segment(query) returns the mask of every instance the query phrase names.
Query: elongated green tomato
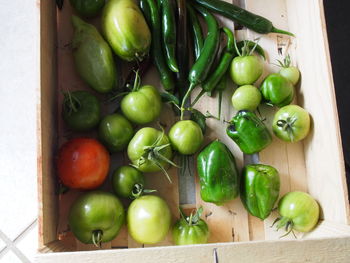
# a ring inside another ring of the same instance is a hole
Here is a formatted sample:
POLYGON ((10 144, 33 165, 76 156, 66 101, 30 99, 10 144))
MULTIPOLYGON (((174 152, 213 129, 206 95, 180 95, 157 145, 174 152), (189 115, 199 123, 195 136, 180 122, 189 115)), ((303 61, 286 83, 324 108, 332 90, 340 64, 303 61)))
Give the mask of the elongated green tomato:
POLYGON ((75 16, 72 16, 72 21, 74 28, 74 35, 72 44, 73 48, 73 55, 76 68, 81 78, 94 90, 101 93, 108 93, 115 87, 117 73, 111 49, 107 43, 102 37, 94 26, 87 23, 75 16))
POLYGON ((319 206, 313 197, 304 192, 296 191, 294 192, 290 192, 281 198, 278 205, 278 211, 280 216, 277 220, 277 229, 284 227, 288 230, 287 234, 293 230, 301 232, 308 232, 312 230, 318 222, 319 218, 319 206))
POLYGON ((191 120, 184 120, 176 123, 172 126, 169 132, 169 138, 173 147, 173 149, 184 155, 189 155, 193 154, 198 151, 203 142, 203 136, 202 131, 198 124, 191 120))
POLYGON ((105 116, 101 121, 99 127, 99 137, 104 144, 109 150, 111 152, 117 152, 122 150, 126 148, 134 133, 133 128, 130 122, 123 116, 119 114, 115 113, 110 115, 105 116))
POLYGON ((144 244, 154 244, 159 242, 163 240, 166 236, 170 228, 171 219, 171 215, 170 210, 166 202, 161 198, 157 196, 153 195, 146 195, 138 198, 133 201, 130 205, 128 209, 127 216, 127 220, 128 232, 133 239, 139 243, 144 244))
POLYGON ((71 5, 72 5, 75 10, 80 16, 87 17, 87 18, 96 16, 102 9, 105 3, 105 0, 70 0, 71 5))
POLYGON ((68 220, 70 228, 76 238, 80 241, 86 244, 94 244, 98 247, 101 242, 108 242, 114 239, 118 235, 119 231, 125 220, 125 214, 123 206, 117 197, 110 193, 101 191, 92 191, 82 195, 75 201, 70 209, 68 220))
POLYGON ((143 175, 140 171, 135 168, 131 166, 122 166, 118 168, 117 168, 113 174, 112 178, 112 182, 113 188, 117 195, 123 197, 127 198, 132 199, 134 198, 133 193, 134 188, 138 185, 141 187, 144 186, 145 181, 143 175))
POLYGON ((257 56, 251 55, 247 55, 249 56, 239 56, 234 58, 231 63, 230 72, 231 79, 238 85, 250 85, 257 81, 262 74, 263 72, 263 67, 262 63, 257 56))
POLYGON ((234 93, 232 97, 232 104, 235 109, 239 111, 240 110, 246 110, 255 111, 259 105, 261 101, 261 97, 262 97, 260 92, 255 86, 251 85, 245 85, 240 87, 234 92, 234 93))
POLYGON ((93 95, 86 91, 75 91, 73 92, 68 92, 64 94, 64 98, 62 106, 62 115, 63 119, 68 126, 70 128, 75 131, 87 131, 95 127, 99 123, 101 112, 101 107, 99 102, 97 98, 93 95))
POLYGON ((260 164, 253 164, 245 166, 242 172, 240 194, 242 202, 250 214, 259 218, 263 220, 269 216, 274 207, 279 195, 280 185, 280 179, 277 170, 273 167, 268 165, 260 164))
POLYGON ((209 236, 209 230, 208 226, 204 220, 200 218, 201 214, 203 210, 201 206, 194 215, 192 212, 190 216, 186 216, 181 212, 181 218, 177 221, 173 227, 172 232, 173 240, 176 246, 177 245, 203 244, 207 243, 209 236))
POLYGON ((285 78, 281 75, 276 73, 274 73, 267 76, 262 83, 260 89, 264 99, 267 102, 278 107, 282 107, 287 105, 291 103, 294 97, 295 91, 294 87, 290 81, 285 78))
POLYGON ((117 55, 122 59, 128 61, 141 60, 148 54, 151 42, 151 33, 142 13, 134 0, 109 0, 103 11, 102 18, 102 27, 105 37, 115 53, 117 55))
POLYGON ((310 117, 309 113, 298 105, 290 105, 283 107, 275 114, 272 125, 274 134, 280 139, 284 141, 291 142, 296 142, 301 140, 305 138, 308 134, 310 130, 310 117))
MULTIPOLYGON (((170 165, 168 164, 175 165, 171 160, 172 156, 172 148, 170 144, 169 138, 164 134, 164 132, 150 127, 146 127, 139 130, 134 136, 130 142, 127 150, 128 156, 131 161, 136 168, 142 172, 154 172, 163 171, 167 177, 166 169, 170 165)), ((168 178, 170 182, 170 178, 168 177, 168 178)))
POLYGON ((155 120, 160 116, 162 104, 160 95, 157 89, 153 86, 149 85, 145 85, 135 91, 131 92, 124 97, 121 102, 121 109, 124 115, 132 122, 138 124, 146 124, 151 122, 155 120))

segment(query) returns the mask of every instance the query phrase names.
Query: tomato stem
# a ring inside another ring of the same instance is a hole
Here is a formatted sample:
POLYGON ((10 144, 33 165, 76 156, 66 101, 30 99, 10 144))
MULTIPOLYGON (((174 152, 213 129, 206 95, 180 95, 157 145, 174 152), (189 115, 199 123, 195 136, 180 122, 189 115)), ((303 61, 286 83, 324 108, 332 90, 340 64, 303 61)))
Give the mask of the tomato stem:
POLYGON ((196 86, 196 84, 192 83, 191 82, 190 86, 187 91, 182 101, 181 106, 181 114, 180 119, 183 120, 184 111, 185 109, 184 107, 186 102, 192 91, 196 86))
POLYGON ((101 245, 103 233, 102 230, 95 230, 93 231, 92 232, 92 241, 95 246, 99 248, 101 248, 101 245))

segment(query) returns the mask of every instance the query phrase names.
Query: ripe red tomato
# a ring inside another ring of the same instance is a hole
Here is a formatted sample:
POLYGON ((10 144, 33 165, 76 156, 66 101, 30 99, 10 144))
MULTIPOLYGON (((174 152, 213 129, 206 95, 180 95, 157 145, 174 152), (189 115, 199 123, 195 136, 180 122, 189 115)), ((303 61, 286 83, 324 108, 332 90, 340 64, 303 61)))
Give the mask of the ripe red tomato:
POLYGON ((91 138, 75 138, 65 143, 60 149, 58 156, 58 160, 57 164, 58 168, 58 174, 63 184, 70 188, 81 189, 87 190, 96 188, 102 184, 106 178, 108 174, 110 161, 110 157, 108 152, 103 145, 96 140, 91 138))

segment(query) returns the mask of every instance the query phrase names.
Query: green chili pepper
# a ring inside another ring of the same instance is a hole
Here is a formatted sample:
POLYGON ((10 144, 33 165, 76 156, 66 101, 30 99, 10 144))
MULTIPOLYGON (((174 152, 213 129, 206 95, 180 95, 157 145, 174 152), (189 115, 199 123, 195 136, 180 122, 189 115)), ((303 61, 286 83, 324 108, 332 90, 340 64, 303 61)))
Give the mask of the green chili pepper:
POLYGON ((219 141, 213 141, 197 156, 197 168, 200 181, 200 190, 202 201, 214 203, 220 205, 237 197, 239 193, 239 175, 235 159, 233 155, 227 147, 226 145, 219 141))
POLYGON ((282 30, 278 29, 273 26, 272 22, 265 18, 250 12, 237 6, 230 3, 219 0, 191 0, 194 2, 210 10, 226 17, 258 33, 264 34, 271 33, 279 33, 294 36, 293 34, 287 31, 282 30))
POLYGON ((190 86, 185 95, 182 101, 181 110, 181 120, 183 116, 184 106, 186 101, 188 97, 192 91, 197 85, 202 83, 206 78, 208 74, 212 64, 214 61, 219 45, 219 35, 220 31, 216 20, 214 16, 209 13, 206 9, 198 6, 195 6, 198 11, 203 15, 206 21, 208 29, 207 37, 206 38, 202 49, 199 57, 192 67, 190 71, 189 76, 190 86))
POLYGON ((177 11, 178 9, 177 16, 178 20, 177 21, 177 36, 176 55, 179 68, 179 72, 176 75, 176 87, 179 94, 179 98, 182 99, 187 91, 189 86, 188 80, 189 62, 189 55, 187 27, 187 17, 186 0, 177 0, 177 11))
POLYGON ((247 210, 250 214, 259 218, 263 220, 269 216, 274 207, 279 195, 280 185, 280 180, 278 172, 274 167, 268 165, 260 164, 252 164, 244 167, 243 172, 242 171, 240 194, 242 202, 247 210))
POLYGON ((152 0, 147 0, 145 1, 140 1, 140 7, 145 17, 147 22, 151 28, 152 33, 151 50, 153 61, 159 73, 161 82, 165 90, 174 90, 174 81, 172 73, 167 66, 164 57, 162 50, 161 39, 161 25, 159 17, 159 11, 156 3, 152 0))
POLYGON ((272 138, 270 133, 267 128, 263 123, 253 112, 246 110, 241 110, 231 120, 229 125, 226 130, 227 134, 240 148, 243 153, 248 154, 253 154, 259 152, 268 146, 272 142, 272 138))
POLYGON ((176 27, 174 9, 175 11, 175 4, 174 0, 160 0, 160 4, 162 20, 162 28, 163 44, 165 51, 165 57, 168 67, 174 72, 179 72, 178 67, 176 59, 176 27))
POLYGON ((198 18, 195 11, 191 5, 190 4, 186 4, 187 10, 189 14, 189 19, 190 21, 189 25, 190 25, 193 36, 193 42, 195 58, 196 60, 199 58, 204 41, 203 40, 203 36, 202 29, 199 22, 198 18))

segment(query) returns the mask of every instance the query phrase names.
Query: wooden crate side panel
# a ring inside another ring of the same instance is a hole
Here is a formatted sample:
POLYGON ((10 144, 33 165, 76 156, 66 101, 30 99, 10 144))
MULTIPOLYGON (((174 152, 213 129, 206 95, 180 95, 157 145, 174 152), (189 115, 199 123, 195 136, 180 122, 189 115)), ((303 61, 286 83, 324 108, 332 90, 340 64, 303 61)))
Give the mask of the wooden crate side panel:
POLYGON ((143 263, 166 263, 170 262, 177 263, 185 263, 190 261, 194 263, 210 263, 214 262, 227 263, 241 263, 264 262, 274 263, 315 262, 323 262, 346 263, 350 256, 350 237, 335 238, 302 240, 254 242, 227 243, 204 245, 152 248, 121 250, 110 250, 90 252, 60 253, 47 254, 38 256, 37 262, 41 263, 58 262, 73 263, 82 262, 86 263, 99 262, 109 263, 120 262, 130 263, 133 262, 139 262, 141 258, 143 263), (214 251, 216 250, 217 261, 214 260, 214 251))
POLYGON ((55 148, 56 134, 56 113, 53 105, 56 105, 55 91, 56 83, 56 10, 55 1, 40 1, 40 24, 41 28, 40 33, 40 85, 38 94, 37 117, 37 125, 38 147, 37 154, 38 176, 39 222, 39 247, 43 246, 47 243, 54 241, 56 237, 57 211, 57 199, 55 195, 55 180, 52 176, 53 172, 53 148, 55 148))
POLYGON ((308 187, 309 192, 315 197, 322 207, 324 220, 347 224, 349 224, 349 204, 345 176, 344 164, 341 141, 332 72, 323 9, 323 3, 319 0, 306 1, 298 0, 287 0, 287 5, 289 25, 290 30, 296 34, 296 51, 298 66, 302 72, 299 104, 309 111, 312 117, 312 128, 310 133, 304 142, 307 173, 308 187))

